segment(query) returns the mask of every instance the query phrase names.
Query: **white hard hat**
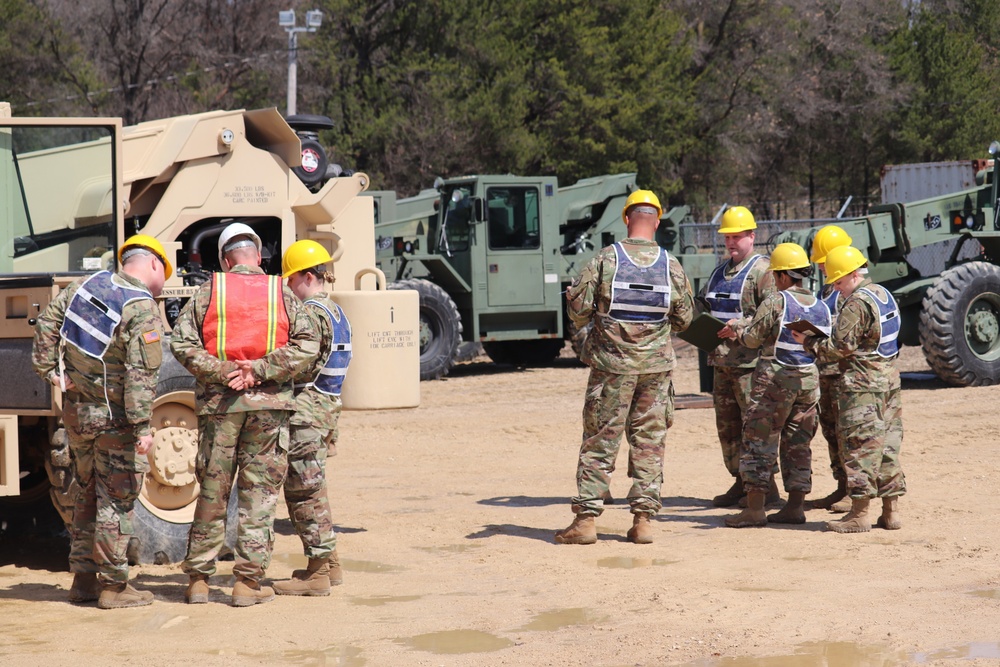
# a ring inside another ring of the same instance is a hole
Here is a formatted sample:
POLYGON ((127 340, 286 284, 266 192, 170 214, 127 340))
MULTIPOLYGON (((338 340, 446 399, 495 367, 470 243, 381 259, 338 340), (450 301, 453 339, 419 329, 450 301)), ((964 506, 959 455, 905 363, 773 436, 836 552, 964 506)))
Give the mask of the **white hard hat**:
POLYGON ((238 236, 248 236, 254 243, 259 254, 262 248, 261 240, 254 230, 249 226, 243 223, 232 223, 224 229, 219 238, 218 245, 219 259, 220 267, 224 267, 224 257, 225 253, 224 249, 231 239, 238 236))

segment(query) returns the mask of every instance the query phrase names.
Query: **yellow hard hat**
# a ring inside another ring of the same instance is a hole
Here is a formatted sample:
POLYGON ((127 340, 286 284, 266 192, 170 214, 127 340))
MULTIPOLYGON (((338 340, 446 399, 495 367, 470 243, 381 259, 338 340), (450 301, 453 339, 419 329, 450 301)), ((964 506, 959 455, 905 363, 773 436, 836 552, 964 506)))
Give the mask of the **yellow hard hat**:
POLYGON ((151 236, 143 234, 136 234, 125 241, 119 249, 118 255, 119 263, 122 263, 126 250, 131 247, 140 247, 153 253, 163 262, 164 266, 165 279, 169 279, 173 273, 173 268, 167 257, 166 253, 161 243, 156 239, 151 236))
POLYGON ((717 233, 726 234, 737 233, 756 229, 757 226, 753 214, 746 207, 740 206, 728 208, 723 216, 721 224, 717 233))
POLYGON ((809 259, 804 249, 796 243, 781 243, 776 246, 770 257, 770 269, 773 271, 783 271, 804 268, 810 265, 809 259))
POLYGON ((827 254, 834 248, 844 246, 850 246, 852 242, 851 237, 841 228, 835 225, 828 225, 821 228, 816 234, 812 242, 811 262, 825 263, 827 254))
POLYGON ((331 262, 332 258, 327 250, 315 240, 305 239, 297 241, 290 246, 282 258, 282 277, 286 278, 298 272, 331 262))
POLYGON ((831 249, 827 255, 825 264, 826 276, 825 284, 832 284, 866 264, 867 260, 861 251, 851 246, 842 246, 831 249))
POLYGON ((636 190, 629 195, 622 210, 622 219, 627 225, 627 213, 632 206, 640 205, 644 204, 654 206, 657 212, 657 217, 662 216, 662 208, 657 196, 651 190, 636 190))

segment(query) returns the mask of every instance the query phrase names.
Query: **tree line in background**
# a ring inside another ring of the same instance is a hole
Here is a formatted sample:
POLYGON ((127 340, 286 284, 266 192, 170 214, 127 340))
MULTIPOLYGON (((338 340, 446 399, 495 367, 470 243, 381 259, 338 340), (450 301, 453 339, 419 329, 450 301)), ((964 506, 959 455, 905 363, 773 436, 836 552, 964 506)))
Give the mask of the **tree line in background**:
POLYGON ((564 184, 601 174, 637 170, 640 182, 671 202, 691 205, 698 219, 708 219, 722 203, 747 205, 762 218, 831 216, 850 195, 860 204, 877 200, 881 165, 983 157, 989 141, 1000 138, 1000 60, 995 45, 1000 29, 1000 10, 993 0, 525 0, 324 0, 316 3, 257 0, 0 0, 0 98, 12 103, 16 115, 119 115, 129 124, 160 117, 216 109, 286 106, 287 34, 277 24, 277 11, 295 7, 301 25, 306 8, 323 10, 323 26, 299 39, 298 111, 331 116, 337 127, 320 135, 337 163, 370 174, 374 186, 413 195, 437 178, 472 173, 553 174, 564 184))

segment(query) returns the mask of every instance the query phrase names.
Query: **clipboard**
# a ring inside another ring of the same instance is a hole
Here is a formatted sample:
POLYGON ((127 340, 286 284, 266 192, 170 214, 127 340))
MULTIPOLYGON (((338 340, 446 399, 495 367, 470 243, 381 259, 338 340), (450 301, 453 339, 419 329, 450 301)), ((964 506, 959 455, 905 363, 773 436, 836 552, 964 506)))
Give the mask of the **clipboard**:
POLYGON ((821 330, 809 321, 805 320, 798 320, 785 324, 785 328, 802 333, 806 335, 816 336, 822 338, 827 338, 830 336, 821 330))
POLYGON ((685 331, 676 334, 678 338, 687 342, 706 352, 711 352, 726 340, 718 337, 718 332, 726 326, 725 322, 707 313, 702 313, 693 319, 690 325, 685 331))

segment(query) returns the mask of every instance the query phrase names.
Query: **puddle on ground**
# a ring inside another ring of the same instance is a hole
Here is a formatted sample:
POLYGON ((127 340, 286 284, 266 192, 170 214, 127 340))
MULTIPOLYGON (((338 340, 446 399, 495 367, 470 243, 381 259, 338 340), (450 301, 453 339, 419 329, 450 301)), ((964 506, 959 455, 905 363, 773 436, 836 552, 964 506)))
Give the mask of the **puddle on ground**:
POLYGON ((207 656, 231 658, 234 663, 238 661, 250 659, 256 664, 281 665, 294 665, 310 667, 362 667, 366 666, 366 661, 362 656, 362 649, 354 646, 346 645, 328 647, 318 650, 286 650, 279 653, 257 654, 250 654, 231 649, 219 649, 208 651, 207 656))
POLYGON ((472 630, 453 630, 424 634, 404 639, 394 640, 398 643, 404 644, 413 649, 438 654, 460 654, 493 652, 514 646, 514 642, 489 633, 472 630))
POLYGON ((654 566, 663 566, 681 562, 676 560, 660 559, 653 559, 629 557, 608 557, 597 560, 597 567, 617 569, 631 569, 654 566))
POLYGON ((909 659, 919 664, 940 660, 995 659, 1000 658, 1000 642, 973 642, 959 646, 926 652, 915 652, 910 654, 909 659))
POLYGON ((922 652, 893 651, 882 646, 866 646, 845 642, 800 644, 794 655, 757 657, 729 657, 705 659, 689 663, 684 667, 839 667, 846 664, 855 667, 900 667, 904 665, 921 664, 944 660, 989 659, 1000 658, 1000 642, 974 642, 955 647, 922 652))
POLYGON ((398 566, 372 561, 344 559, 340 561, 343 569, 353 572, 378 573, 382 573, 399 572, 405 569, 398 566))
POLYGON ((352 646, 334 646, 319 650, 289 650, 282 652, 283 664, 323 667, 364 667, 366 660, 361 657, 362 649, 352 646))
POLYGON ((985 589, 981 590, 972 591, 968 594, 977 597, 995 599, 1000 599, 1000 589, 985 589))
POLYGON ((353 605, 374 607, 384 605, 393 602, 406 602, 420 599, 425 596, 419 595, 410 595, 408 596, 382 596, 360 597, 349 597, 349 603, 353 605))
POLYGON ((561 628, 579 625, 590 625, 605 621, 608 617, 595 615, 592 611, 584 608, 570 608, 537 613, 533 620, 517 630, 526 631, 553 631, 561 628))
POLYGON ((465 553, 482 547, 482 544, 453 544, 451 545, 415 547, 419 550, 429 552, 465 553))

